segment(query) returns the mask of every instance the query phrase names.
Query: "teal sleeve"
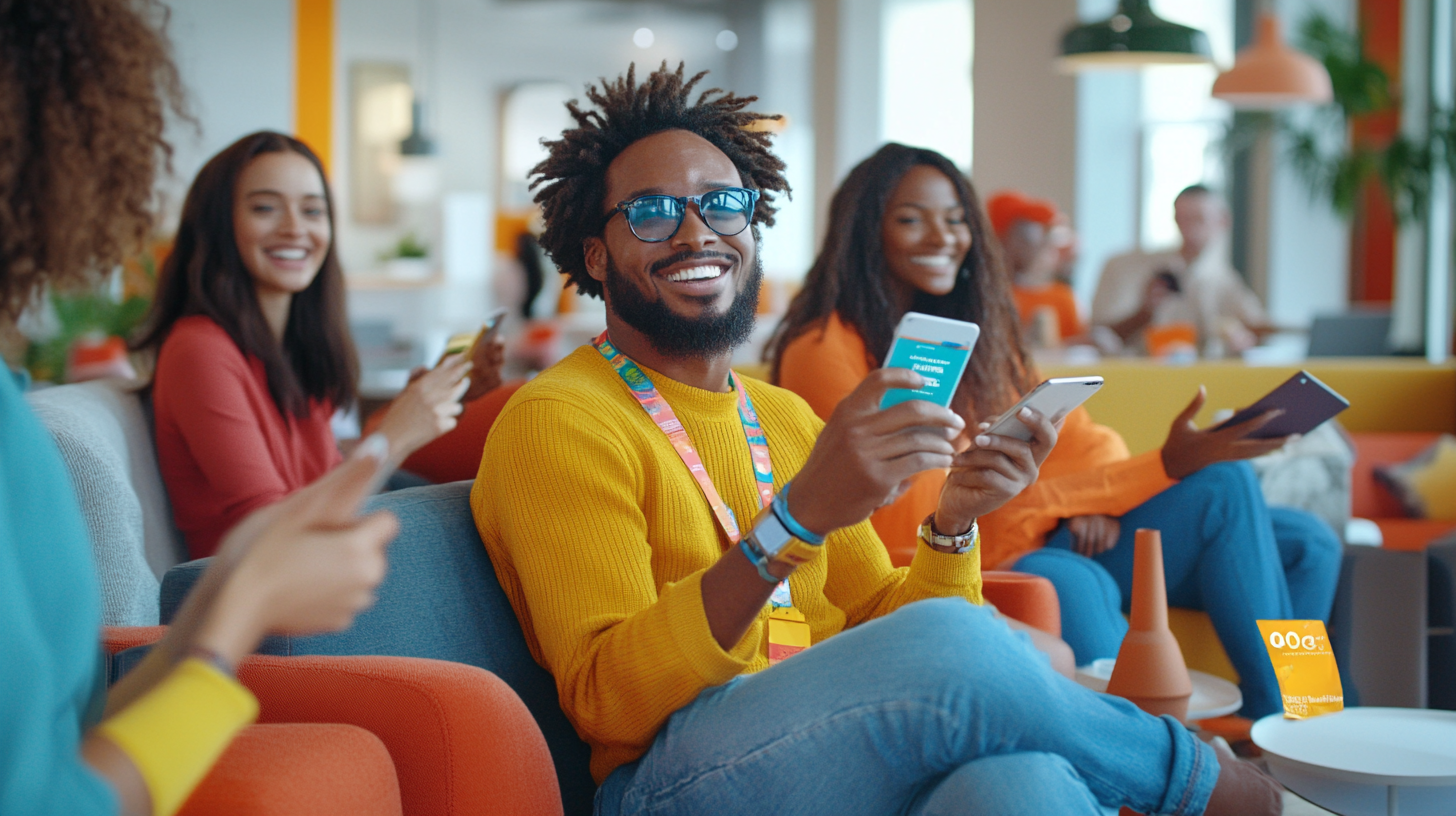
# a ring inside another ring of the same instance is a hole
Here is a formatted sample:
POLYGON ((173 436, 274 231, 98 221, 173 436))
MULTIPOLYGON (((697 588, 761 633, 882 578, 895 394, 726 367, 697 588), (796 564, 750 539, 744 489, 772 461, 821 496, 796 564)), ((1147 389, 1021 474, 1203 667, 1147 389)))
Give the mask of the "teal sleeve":
POLYGON ((119 805, 110 787, 79 758, 83 714, 93 698, 99 658, 100 595, 86 530, 68 477, 50 438, 28 409, 12 376, 0 376, 0 814, 7 816, 87 816, 116 814, 119 805))

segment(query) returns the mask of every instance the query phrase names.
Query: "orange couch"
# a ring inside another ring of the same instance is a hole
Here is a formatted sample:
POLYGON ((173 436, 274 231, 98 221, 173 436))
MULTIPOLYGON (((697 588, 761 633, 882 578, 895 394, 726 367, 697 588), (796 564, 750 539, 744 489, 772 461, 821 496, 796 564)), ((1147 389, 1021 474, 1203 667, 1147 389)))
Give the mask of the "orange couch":
MULTIPOLYGON (((368 656, 281 657, 254 655, 239 667, 239 679, 260 701, 259 724, 244 730, 182 808, 183 816, 224 812, 246 816, 441 816, 448 814, 561 816, 562 806, 551 755, 537 725, 517 695, 491 672, 463 664, 419 658, 368 656)), ((160 627, 106 627, 102 642, 108 653, 156 642, 167 630, 160 627)))
POLYGON ((1431 542, 1456 529, 1456 522, 1406 518, 1400 503, 1374 478, 1374 469, 1379 466, 1395 464, 1408 460, 1435 442, 1441 434, 1433 432, 1364 432, 1352 434, 1357 456, 1352 475, 1352 516, 1374 520, 1383 533, 1384 548, 1407 551, 1421 551, 1431 542))

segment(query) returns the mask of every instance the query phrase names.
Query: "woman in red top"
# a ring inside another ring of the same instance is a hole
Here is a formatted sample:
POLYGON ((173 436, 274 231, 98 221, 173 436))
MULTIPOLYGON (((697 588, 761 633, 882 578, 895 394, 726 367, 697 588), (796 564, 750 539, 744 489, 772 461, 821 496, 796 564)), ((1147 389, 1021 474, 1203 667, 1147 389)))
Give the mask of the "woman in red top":
MULTIPOLYGON (((1321 521, 1302 511, 1266 507, 1250 467, 1236 461, 1274 449, 1284 442, 1243 439, 1262 419, 1226 431, 1197 430, 1191 420, 1204 400, 1202 391, 1175 421, 1163 449, 1132 458, 1123 440, 1079 408, 1067 416, 1056 447, 1042 466, 1038 482, 997 511, 980 519, 984 565, 1039 573, 1057 585, 1064 636, 1080 664, 1115 655, 1127 626, 1121 614, 1130 590, 1134 530, 1139 526, 1162 529, 1170 604, 1207 611, 1241 679, 1247 717, 1280 711, 1279 692, 1254 620, 1328 617, 1340 564, 1340 543, 1321 521)), ((1019 334, 1009 283, 973 187, 950 161, 932 151, 890 144, 852 170, 832 201, 824 246, 771 345, 774 381, 800 394, 823 417, 886 357, 896 323, 907 310, 974 322, 983 330, 952 406, 966 418, 968 429, 996 416, 1038 382, 1019 334)), ((896 563, 907 563, 920 522, 934 510, 945 474, 932 472, 920 475, 898 499, 871 518, 896 563)))
MULTIPOLYGON (((333 242, 333 205, 319 160, 303 142, 281 134, 260 131, 234 143, 205 164, 188 192, 173 251, 163 265, 148 327, 137 347, 160 347, 152 390, 158 458, 177 524, 194 558, 213 554, 223 533, 254 509, 276 501, 318 478, 342 459, 329 423, 334 412, 357 397, 358 362, 346 321, 344 279, 333 242)), ((389 440, 394 462, 454 426, 470 363, 461 354, 415 380, 395 402, 379 429, 389 440)))

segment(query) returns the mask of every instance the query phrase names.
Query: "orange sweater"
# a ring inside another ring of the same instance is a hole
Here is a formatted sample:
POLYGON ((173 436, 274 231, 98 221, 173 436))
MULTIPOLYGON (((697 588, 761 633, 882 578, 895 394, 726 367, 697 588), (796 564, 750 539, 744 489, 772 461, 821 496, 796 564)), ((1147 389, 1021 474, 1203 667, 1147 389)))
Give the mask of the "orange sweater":
MULTIPOLYGON (((1044 463, 1037 482, 1003 507, 979 520, 983 544, 982 560, 987 568, 997 568, 1041 546, 1062 519, 1083 515, 1121 516, 1176 483, 1164 473, 1159 450, 1130 458, 1126 444, 1114 430, 1094 423, 1085 409, 1080 408, 1068 415, 1057 446, 1044 463)), ((841 399, 848 395, 878 363, 868 357, 864 344, 856 331, 833 314, 823 327, 809 330, 788 345, 780 365, 780 385, 801 395, 821 418, 827 418, 841 399)), ((910 490, 894 503, 877 511, 871 520, 896 564, 906 563, 916 550, 918 525, 935 510, 946 473, 931 470, 919 475, 910 490)))
POLYGON ((1059 326, 1059 335, 1062 340, 1078 335, 1083 331, 1082 323, 1072 288, 1065 283, 1055 282, 1043 287, 1033 288, 1013 287, 1012 292, 1022 326, 1029 324, 1038 308, 1051 307, 1057 315, 1059 326))

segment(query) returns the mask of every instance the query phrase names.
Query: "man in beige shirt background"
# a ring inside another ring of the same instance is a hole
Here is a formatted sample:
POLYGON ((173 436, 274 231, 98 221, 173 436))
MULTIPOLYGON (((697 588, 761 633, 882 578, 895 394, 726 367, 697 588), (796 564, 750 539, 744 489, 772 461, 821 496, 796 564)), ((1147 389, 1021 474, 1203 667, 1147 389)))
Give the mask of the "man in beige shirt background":
POLYGON ((1228 260, 1228 238, 1231 220, 1225 201, 1207 187, 1195 184, 1180 192, 1174 202, 1175 220, 1183 240, 1180 249, 1154 253, 1132 252, 1114 257, 1104 265, 1092 306, 1091 321, 1105 350, 1141 353, 1157 352, 1148 341, 1148 332, 1180 325, 1190 328, 1201 356, 1213 358, 1236 355, 1257 344, 1260 335, 1270 329, 1263 305, 1228 260))

